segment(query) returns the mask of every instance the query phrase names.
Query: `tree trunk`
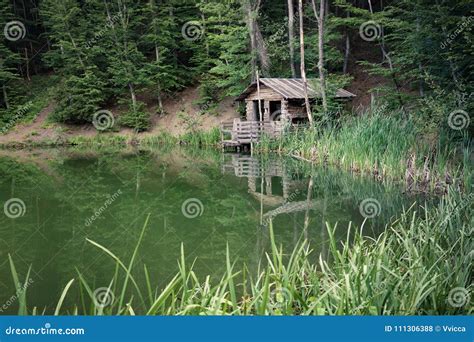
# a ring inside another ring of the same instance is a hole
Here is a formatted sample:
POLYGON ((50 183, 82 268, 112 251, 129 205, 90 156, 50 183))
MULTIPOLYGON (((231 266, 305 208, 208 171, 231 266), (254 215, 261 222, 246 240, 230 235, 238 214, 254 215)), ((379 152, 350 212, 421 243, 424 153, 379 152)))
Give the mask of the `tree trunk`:
POLYGON ((290 60, 290 64, 292 76, 294 78, 296 78, 296 73, 294 55, 294 15, 293 0, 287 0, 288 4, 288 30, 289 46, 290 60))
MULTIPOLYGON (((259 25, 255 16, 254 20, 254 24, 257 49, 258 56, 260 63, 261 69, 264 76, 267 77, 269 76, 270 60, 268 54, 268 53, 259 25)), ((254 12, 256 16, 257 15, 258 11, 258 6, 257 8, 254 12)))
MULTIPOLYGON (((31 64, 33 67, 33 71, 36 76, 38 73, 37 67, 36 64, 32 58, 32 64, 31 64)), ((33 56, 35 56, 35 55, 32 42, 30 42, 30 48, 32 57, 33 56)), ((40 50, 42 48, 41 46, 40 50)))
POLYGON ((259 82, 260 84, 258 69, 256 72, 257 94, 258 102, 259 117, 259 121, 263 121, 263 117, 261 107, 260 87, 260 86, 259 82))
POLYGON ((9 107, 9 102, 7 92, 6 85, 3 85, 2 90, 3 88, 3 96, 6 109, 9 109, 10 105, 9 107))
MULTIPOLYGON (((159 79, 157 82, 157 97, 160 114, 163 112, 163 106, 161 92, 161 87, 159 79)), ((157 45, 155 45, 155 53, 156 61, 159 65, 160 59, 159 49, 157 45)))
POLYGON ((246 8, 245 8, 247 19, 247 23, 249 31, 250 38, 251 60, 251 73, 252 83, 256 81, 257 63, 257 45, 256 41, 255 32, 254 20, 252 19, 253 15, 252 7, 250 1, 250 0, 246 2, 246 8))
POLYGON ((324 0, 320 0, 320 5, 319 14, 318 14, 316 6, 315 0, 312 0, 312 5, 315 17, 316 17, 318 24, 318 64, 320 87, 321 94, 323 107, 324 112, 327 113, 328 109, 327 101, 326 88, 325 76, 324 69, 324 23, 326 15, 326 5, 324 0))
POLYGON ((29 65, 28 52, 27 48, 26 47, 24 48, 25 54, 26 70, 26 74, 28 81, 31 81, 29 65))
POLYGON ((346 30, 345 45, 344 63, 343 66, 343 74, 347 74, 349 56, 350 52, 350 40, 348 32, 346 30))
MULTIPOLYGON (((77 54, 78 59, 80 64, 83 69, 85 69, 85 66, 81 56, 80 50, 79 50, 73 37, 70 32, 68 32, 68 37, 69 35, 72 44, 74 48, 74 50, 77 54)), ((69 31, 69 29, 67 30, 69 31)))
POLYGON ((301 71, 301 76, 303 84, 305 98, 305 102, 306 110, 311 129, 314 127, 314 124, 308 97, 308 89, 305 68, 305 52, 304 41, 303 18, 303 9, 302 0, 299 0, 299 21, 300 49, 301 61, 300 65, 301 71))
POLYGON ((257 69, 257 63, 260 59, 260 65, 264 76, 268 75, 269 64, 269 59, 267 50, 257 21, 257 17, 260 6, 261 0, 256 0, 255 4, 252 3, 252 0, 246 0, 244 3, 244 10, 245 14, 250 37, 251 59, 251 64, 252 82, 255 82, 255 77, 257 69))
MULTIPOLYGON (((178 54, 177 49, 173 49, 173 54, 172 52, 173 57, 173 61, 175 69, 175 70, 178 69, 178 54)), ((171 19, 172 24, 174 25, 175 23, 174 8, 172 7, 170 7, 168 11, 169 15, 169 16, 171 19)))
MULTIPOLYGON (((344 59, 343 70, 343 74, 346 74, 347 72, 349 59, 350 51, 350 41, 349 32, 346 27, 345 32, 345 50, 344 59)), ((348 11, 347 13, 347 17, 348 19, 350 15, 348 11)))
POLYGON ((133 84, 131 83, 129 83, 129 88, 132 101, 132 105, 134 112, 136 109, 136 105, 137 103, 136 96, 133 84))
MULTIPOLYGON (((423 69, 421 61, 419 59, 418 63, 419 75, 419 91, 420 97, 424 97, 423 75, 423 69)), ((421 30, 420 20, 419 16, 417 16, 416 25, 416 29, 418 37, 420 37, 420 28, 421 30)))
MULTIPOLYGON (((205 35, 204 36, 204 45, 205 43, 206 55, 208 59, 210 55, 210 49, 209 42, 205 35)), ((206 32, 206 27, 205 22, 206 24, 206 19, 203 13, 201 13, 201 17, 202 27, 203 32, 206 32)))

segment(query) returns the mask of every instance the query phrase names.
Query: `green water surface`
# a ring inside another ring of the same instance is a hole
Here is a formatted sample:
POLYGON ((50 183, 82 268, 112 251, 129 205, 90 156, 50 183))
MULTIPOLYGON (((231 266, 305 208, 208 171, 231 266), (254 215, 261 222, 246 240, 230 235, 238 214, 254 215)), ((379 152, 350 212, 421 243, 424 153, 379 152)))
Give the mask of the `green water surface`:
MULTIPOLYGON (((53 150, 1 151, 0 156, 0 215, 0 304, 9 303, 1 314, 15 314, 18 309, 17 301, 11 299, 16 294, 7 257, 10 253, 22 280, 31 264, 31 283, 27 288, 28 308, 36 307, 51 314, 68 280, 78 277, 78 269, 94 287, 107 287, 114 274, 115 265, 112 259, 86 240, 90 239, 108 248, 127 264, 148 214, 149 222, 136 264, 135 277, 144 289, 143 264, 147 265, 153 285, 159 290, 178 272, 177 261, 183 244, 188 263, 195 261, 195 270, 199 277, 220 277, 225 270, 225 250, 228 243, 232 260, 237 261, 237 266, 246 264, 253 273, 265 252, 269 250, 268 230, 271 222, 278 243, 289 251, 301 237, 310 240, 316 254, 327 255, 327 236, 325 224, 336 225, 338 239, 345 240, 349 223, 359 228, 364 219, 359 206, 365 199, 374 199, 379 205, 377 216, 368 219, 363 229, 369 235, 378 235, 390 219, 415 200, 404 196, 399 188, 380 184, 370 179, 329 168, 316 167, 291 159, 222 154, 214 151, 198 151, 190 149, 156 150, 125 150, 117 152, 65 150, 53 150), (18 214, 5 206, 11 198, 25 204, 18 214)), ((73 312, 73 303, 79 302, 79 290, 73 286, 62 307, 73 312)))

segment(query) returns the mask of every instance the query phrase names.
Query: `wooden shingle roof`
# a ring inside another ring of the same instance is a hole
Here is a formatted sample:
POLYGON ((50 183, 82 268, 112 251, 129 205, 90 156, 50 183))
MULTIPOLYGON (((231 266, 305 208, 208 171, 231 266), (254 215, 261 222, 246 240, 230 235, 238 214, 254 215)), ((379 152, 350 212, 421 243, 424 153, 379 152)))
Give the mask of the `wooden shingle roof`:
MULTIPOLYGON (((260 83, 272 89, 281 95, 286 99, 304 99, 304 93, 303 82, 301 78, 261 78, 260 83)), ((318 98, 322 96, 319 91, 314 89, 311 85, 319 81, 310 78, 308 81, 308 94, 309 98, 318 98)), ((235 100, 240 101, 243 100, 256 89, 256 82, 254 82, 235 100)), ((337 89, 335 97, 338 98, 351 98, 356 96, 355 94, 343 89, 337 89)))

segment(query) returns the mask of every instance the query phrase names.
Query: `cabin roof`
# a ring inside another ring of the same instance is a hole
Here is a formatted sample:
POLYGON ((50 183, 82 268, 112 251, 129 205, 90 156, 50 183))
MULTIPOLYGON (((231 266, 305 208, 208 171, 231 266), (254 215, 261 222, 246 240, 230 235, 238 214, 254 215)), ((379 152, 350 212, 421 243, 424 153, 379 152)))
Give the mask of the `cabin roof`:
MULTIPOLYGON (((301 78, 260 78, 260 83, 272 89, 281 95, 286 99, 304 99, 304 93, 303 82, 301 78)), ((321 96, 320 92, 311 87, 312 83, 318 82, 318 79, 308 79, 308 98, 320 98, 321 96)), ((235 100, 240 101, 244 101, 257 87, 257 83, 254 82, 235 100)), ((343 89, 337 89, 335 97, 338 98, 351 98, 356 96, 355 94, 343 89)))

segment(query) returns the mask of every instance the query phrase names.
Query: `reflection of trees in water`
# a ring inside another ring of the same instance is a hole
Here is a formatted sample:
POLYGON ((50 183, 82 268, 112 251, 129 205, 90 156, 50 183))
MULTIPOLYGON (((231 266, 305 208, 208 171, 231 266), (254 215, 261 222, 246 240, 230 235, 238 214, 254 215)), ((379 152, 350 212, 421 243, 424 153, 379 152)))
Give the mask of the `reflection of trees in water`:
MULTIPOLYGON (((146 153, 117 158, 117 155, 65 158, 52 164, 52 168, 63 179, 61 183, 49 182, 40 174, 32 174, 21 182, 21 189, 31 189, 36 181, 42 181, 44 186, 38 189, 39 206, 21 221, 26 236, 19 235, 19 229, 8 229, 7 245, 14 245, 20 236, 26 241, 26 237, 34 232, 38 225, 44 225, 47 239, 38 243, 29 242, 19 253, 26 263, 34 264, 36 271, 51 261, 47 258, 61 252, 44 271, 53 276, 56 286, 46 289, 51 295, 50 300, 58 300, 54 296, 61 291, 60 287, 75 275, 74 266, 89 276, 95 276, 99 285, 113 274, 114 269, 112 261, 85 242, 86 237, 98 242, 109 248, 122 259, 127 260, 137 240, 145 216, 151 212, 150 226, 147 231, 147 237, 140 255, 142 261, 147 263, 155 283, 166 283, 168 276, 175 273, 181 242, 184 242, 189 260, 201 255, 201 271, 208 273, 213 272, 217 260, 224 260, 226 240, 230 240, 232 250, 239 250, 250 236, 235 230, 233 224, 250 227, 252 216, 238 213, 249 213, 252 209, 244 199, 245 193, 235 188, 236 184, 223 183, 220 169, 204 163, 183 175, 183 168, 172 163, 176 158, 160 160, 146 153), (206 206, 205 216, 191 222, 181 214, 181 202, 190 197, 200 197, 206 206), (120 188, 123 195, 116 199, 88 228, 84 221, 106 202, 109 195, 114 194, 120 188)), ((34 196, 30 193, 22 197, 29 203, 34 196)), ((2 190, 13 186, 2 184, 2 190)), ((9 228, 17 223, 9 220, 9 228)))

